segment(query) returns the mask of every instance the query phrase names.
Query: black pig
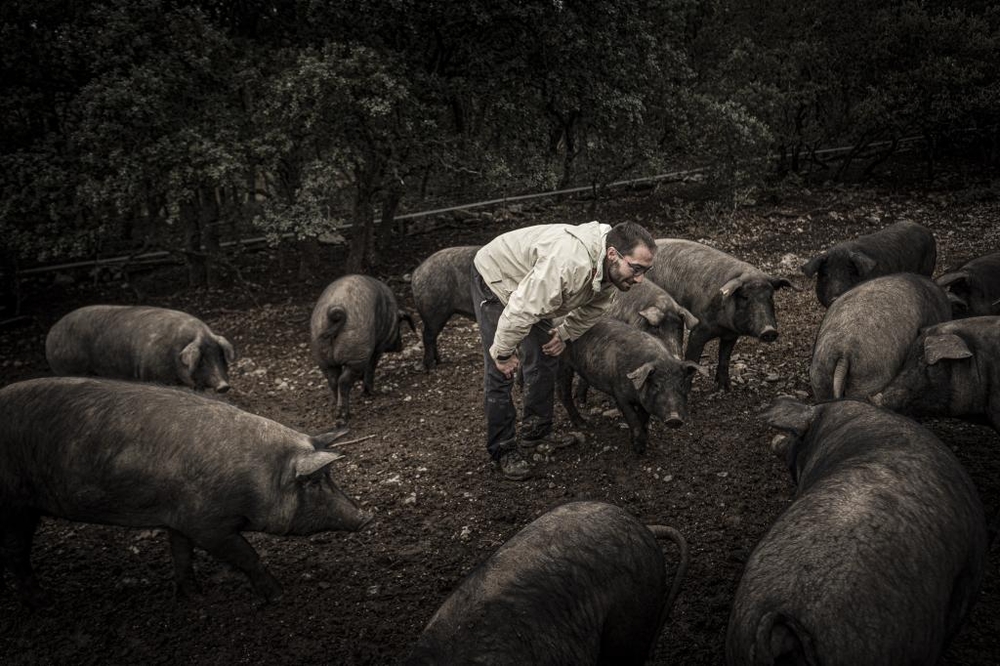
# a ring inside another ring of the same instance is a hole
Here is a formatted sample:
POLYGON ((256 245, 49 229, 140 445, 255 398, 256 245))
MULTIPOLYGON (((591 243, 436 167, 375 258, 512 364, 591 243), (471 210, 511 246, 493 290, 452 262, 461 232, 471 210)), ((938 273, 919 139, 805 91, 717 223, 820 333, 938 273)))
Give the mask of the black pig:
POLYGON ((671 527, 645 526, 621 508, 600 502, 574 502, 553 509, 519 531, 463 580, 431 619, 405 662, 408 666, 458 664, 583 666, 589 664, 643 664, 650 655, 671 609, 688 566, 688 548, 682 536, 671 527), (657 538, 670 537, 679 547, 680 559, 672 584, 668 586, 665 558, 657 538))
POLYGON ((481 246, 459 246, 439 250, 426 259, 413 271, 411 282, 415 307, 423 322, 422 338, 424 350, 423 366, 429 370, 440 362, 436 339, 447 322, 456 313, 475 319, 469 288, 470 273, 474 257, 481 246))
POLYGON ((816 290, 817 298, 824 307, 829 307, 834 300, 857 284, 875 277, 897 273, 908 272, 928 276, 932 276, 936 261, 936 243, 933 235, 927 228, 914 222, 902 221, 871 234, 863 235, 855 239, 839 243, 810 259, 801 269, 806 276, 817 276, 816 290))
POLYGON ((880 393, 872 397, 872 401, 895 411, 922 415, 959 417, 975 422, 986 421, 1000 434, 1000 316, 966 318, 924 328, 910 347, 908 355, 899 372, 880 393))
POLYGON ((844 400, 811 406, 782 397, 762 416, 770 425, 790 434, 775 450, 786 459, 798 487, 794 501, 775 522, 754 549, 746 565, 734 599, 727 632, 726 659, 730 666, 773 664, 819 664, 835 666, 935 664, 966 617, 977 596, 983 575, 987 536, 983 510, 974 485, 949 448, 923 427, 908 419, 858 401, 844 400))
POLYGON ((222 394, 229 390, 228 367, 235 357, 233 347, 226 338, 217 335, 201 320, 184 312, 156 307, 96 305, 79 308, 62 317, 49 331, 45 343, 47 361, 56 375, 92 375, 188 386, 197 389, 211 388, 222 394))
POLYGON ((684 361, 669 352, 665 345, 657 338, 615 319, 604 318, 599 320, 575 341, 569 342, 560 360, 558 385, 560 398, 574 424, 585 422, 572 400, 571 390, 574 371, 591 386, 612 396, 629 425, 633 451, 643 454, 648 442, 648 423, 651 415, 663 420, 669 427, 680 427, 687 419, 687 399, 692 373, 706 371, 699 365, 690 361, 684 361))
POLYGON ((1000 315, 1000 251, 971 260, 957 269, 947 272, 934 280, 947 291, 952 304, 952 314, 953 318, 995 315, 1000 315))
POLYGON ((761 270, 726 253, 696 242, 678 239, 658 239, 654 263, 647 276, 671 295, 699 321, 690 333, 684 358, 699 363, 704 346, 712 339, 719 338, 719 355, 715 383, 722 389, 730 389, 729 364, 733 349, 740 335, 750 335, 771 343, 778 337, 773 300, 774 291, 784 287, 794 287, 788 279, 770 277, 761 270))
POLYGON ((0 391, 0 563, 12 573, 17 588, 30 606, 44 605, 48 598, 38 585, 30 563, 31 540, 41 515, 77 521, 144 528, 164 527, 168 531, 178 593, 185 596, 196 591, 192 564, 194 545, 246 573, 257 593, 269 600, 280 594, 281 587, 240 532, 254 531, 280 535, 304 535, 327 530, 359 530, 372 519, 341 491, 331 476, 330 464, 343 455, 324 449, 347 430, 311 437, 224 403, 191 392, 155 385, 87 378, 43 378, 8 385, 0 391))
POLYGON ((628 291, 617 293, 613 303, 606 312, 606 316, 617 319, 654 335, 664 342, 670 352, 679 357, 683 355, 683 340, 685 328, 691 330, 699 323, 698 319, 682 306, 667 292, 656 284, 648 280, 634 284, 628 291))
POLYGON ((404 319, 415 332, 411 316, 399 308, 394 294, 386 284, 370 276, 352 274, 337 279, 326 288, 314 307, 311 318, 311 342, 313 354, 337 400, 336 415, 339 424, 349 420, 349 395, 351 387, 358 377, 362 377, 364 395, 371 395, 374 388, 374 374, 382 353, 402 351, 401 323, 404 319))
POLYGON ((928 278, 913 274, 903 273, 875 278, 859 285, 836 300, 826 312, 815 339, 810 370, 810 379, 815 399, 821 401, 845 397, 864 399, 881 390, 898 372, 912 343, 921 328, 950 318, 950 306, 943 290, 928 278))

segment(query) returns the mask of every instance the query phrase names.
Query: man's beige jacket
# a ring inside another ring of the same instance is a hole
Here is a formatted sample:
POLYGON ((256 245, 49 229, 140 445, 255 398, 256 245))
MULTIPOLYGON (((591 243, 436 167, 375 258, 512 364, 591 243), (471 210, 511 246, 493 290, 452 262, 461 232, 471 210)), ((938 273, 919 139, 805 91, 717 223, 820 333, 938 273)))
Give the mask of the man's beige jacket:
POLYGON ((603 259, 606 254, 606 238, 612 227, 595 221, 579 225, 552 224, 532 226, 501 234, 480 249, 474 259, 475 266, 484 280, 504 305, 490 353, 493 358, 512 353, 537 321, 566 315, 557 328, 560 338, 574 340, 584 333, 602 316, 613 301, 617 290, 610 281, 603 285, 603 259))

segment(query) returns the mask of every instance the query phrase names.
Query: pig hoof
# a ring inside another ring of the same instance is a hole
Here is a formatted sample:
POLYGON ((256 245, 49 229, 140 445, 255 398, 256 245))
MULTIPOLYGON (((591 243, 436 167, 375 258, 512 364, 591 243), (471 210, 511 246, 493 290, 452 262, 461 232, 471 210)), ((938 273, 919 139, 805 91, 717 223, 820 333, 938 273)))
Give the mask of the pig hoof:
POLYGON ((646 451, 646 442, 634 441, 632 445, 633 452, 638 455, 644 455, 646 451))

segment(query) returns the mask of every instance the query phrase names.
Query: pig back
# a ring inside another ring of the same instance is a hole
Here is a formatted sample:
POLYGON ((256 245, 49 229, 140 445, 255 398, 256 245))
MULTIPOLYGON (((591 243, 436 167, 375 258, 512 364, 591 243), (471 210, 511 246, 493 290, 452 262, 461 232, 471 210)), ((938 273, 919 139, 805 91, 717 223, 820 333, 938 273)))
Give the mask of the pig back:
POLYGON ((454 313, 458 313, 470 316, 474 315, 469 286, 471 269, 475 255, 481 246, 476 245, 445 248, 434 253, 420 264, 412 273, 411 284, 415 307, 424 321, 444 321, 454 313))
POLYGON ((768 637, 792 632, 817 662, 830 665, 934 663, 971 608, 982 578, 986 541, 983 513, 974 485, 950 450, 927 430, 908 419, 856 401, 846 400, 816 406, 817 416, 799 445, 799 488, 794 502, 774 523, 749 557, 733 603, 727 640, 728 664, 772 663, 760 652, 770 650, 768 637), (751 660, 754 645, 761 662, 751 660))
POLYGON ((816 336, 810 369, 810 378, 817 401, 843 397, 866 398, 878 392, 897 374, 921 328, 950 319, 951 311, 947 296, 941 288, 928 278, 910 273, 901 273, 872 279, 858 285, 833 302, 824 316, 816 336), (847 370, 842 392, 839 396, 834 389, 834 378, 839 363, 847 370))
POLYGON ((0 502, 32 506, 45 513, 75 520, 133 526, 176 525, 182 516, 203 515, 209 505, 216 514, 252 516, 278 484, 281 471, 292 454, 312 449, 306 436, 273 421, 243 411, 231 405, 180 389, 103 379, 61 378, 32 379, 0 389, 0 420, 5 426, 0 436, 0 502))
POLYGON ((366 275, 348 275, 334 281, 324 291, 314 307, 311 319, 311 337, 314 354, 319 364, 336 365, 365 364, 372 354, 389 349, 398 337, 398 307, 392 290, 381 281, 366 275), (335 313, 333 318, 329 317, 331 312, 335 313))
POLYGON ((656 239, 657 249, 652 268, 647 274, 648 278, 671 295, 679 303, 700 319, 709 318, 712 301, 724 284, 741 276, 759 276, 766 278, 764 273, 752 265, 724 252, 700 243, 683 239, 656 239))
POLYGON ((627 379, 627 374, 646 362, 660 360, 672 355, 662 341, 656 337, 616 319, 602 317, 589 330, 568 345, 568 358, 571 366, 595 388, 609 394, 630 393, 631 380, 627 379))
POLYGON ((599 502, 575 502, 555 508, 522 529, 468 575, 433 616, 416 645, 408 663, 573 664, 598 663, 642 663, 659 629, 660 611, 665 602, 667 583, 663 550, 647 527, 620 508, 599 502), (633 654, 614 653, 613 644, 627 635, 633 654))

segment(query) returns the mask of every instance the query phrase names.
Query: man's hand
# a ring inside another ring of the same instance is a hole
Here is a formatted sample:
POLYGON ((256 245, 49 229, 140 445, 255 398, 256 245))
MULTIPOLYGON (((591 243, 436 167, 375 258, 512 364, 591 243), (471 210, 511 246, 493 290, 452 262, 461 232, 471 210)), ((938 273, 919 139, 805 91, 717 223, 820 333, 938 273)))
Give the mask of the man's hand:
POLYGON ((506 361, 496 360, 495 361, 497 369, 508 379, 513 378, 514 374, 519 366, 519 360, 517 354, 513 353, 506 361))
POLYGON ((561 338, 560 338, 556 329, 550 329, 549 332, 552 336, 550 340, 542 346, 542 350, 546 355, 553 356, 559 356, 564 350, 566 345, 561 338))

